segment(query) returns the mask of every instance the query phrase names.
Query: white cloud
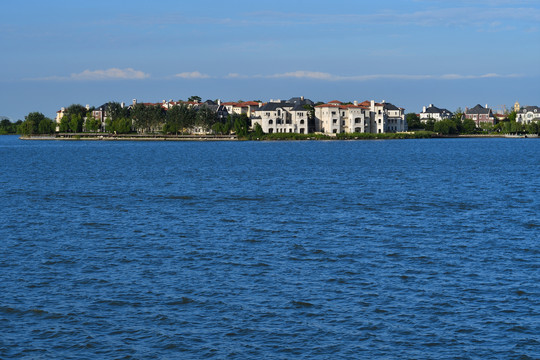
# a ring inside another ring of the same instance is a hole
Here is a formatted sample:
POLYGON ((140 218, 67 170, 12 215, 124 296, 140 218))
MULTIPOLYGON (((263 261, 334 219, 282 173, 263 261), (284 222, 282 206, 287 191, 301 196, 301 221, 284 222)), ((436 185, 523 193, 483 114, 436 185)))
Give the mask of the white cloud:
POLYGON ((108 80, 135 80, 149 78, 150 75, 141 71, 135 70, 132 68, 118 69, 120 68, 112 68, 104 70, 85 70, 79 73, 73 73, 68 76, 54 76, 38 78, 26 79, 27 80, 49 81, 53 80, 60 81, 85 81, 108 80))
POLYGON ((125 80, 130 79, 144 79, 149 77, 149 75, 141 71, 135 70, 132 68, 121 69, 117 68, 112 68, 104 70, 84 70, 83 72, 70 75, 69 79, 76 80, 100 80, 121 79, 125 80))
POLYGON ((336 77, 332 75, 331 74, 322 72, 304 71, 297 71, 293 72, 289 72, 281 74, 275 74, 267 77, 274 78, 305 78, 309 79, 328 80, 332 80, 336 77))
POLYGON ((240 73, 230 73, 224 78, 231 79, 244 79, 249 78, 249 76, 238 74, 240 73))
POLYGON ((235 73, 227 75, 226 78, 246 79, 251 78, 255 78, 278 79, 282 78, 305 79, 328 81, 353 81, 388 80, 459 80, 474 79, 497 78, 507 78, 520 77, 523 75, 515 74, 503 74, 491 73, 474 75, 458 74, 429 75, 425 74, 377 74, 355 75, 337 75, 323 72, 309 71, 304 71, 300 70, 298 71, 281 73, 270 75, 255 75, 249 76, 235 73))
POLYGON ((210 78, 210 76, 206 74, 201 73, 198 71, 195 71, 191 72, 183 72, 175 75, 175 77, 177 77, 187 79, 203 79, 210 78))

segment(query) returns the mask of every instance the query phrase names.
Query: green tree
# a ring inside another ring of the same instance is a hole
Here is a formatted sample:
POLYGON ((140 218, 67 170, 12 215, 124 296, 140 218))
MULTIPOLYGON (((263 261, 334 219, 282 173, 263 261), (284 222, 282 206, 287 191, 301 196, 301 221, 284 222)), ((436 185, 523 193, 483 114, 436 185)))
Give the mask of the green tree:
POLYGON ((112 121, 112 127, 114 132, 121 134, 126 134, 131 132, 131 127, 132 123, 131 119, 123 117, 112 121))
POLYGON ((406 114, 406 119, 408 127, 409 130, 414 129, 422 129, 425 127, 424 126, 420 120, 419 116, 415 113, 410 113, 406 114))
POLYGON ((183 135, 183 133, 194 125, 195 119, 196 114, 194 109, 184 104, 174 106, 167 111, 166 118, 166 127, 164 127, 165 131, 172 133, 181 131, 183 135))
POLYGON ((262 127, 259 123, 256 123, 254 127, 254 132, 255 136, 260 137, 262 137, 264 134, 262 127))
POLYGON ((201 102, 201 100, 202 100, 200 96, 193 95, 188 98, 188 102, 201 102))
POLYGON ((78 104, 72 104, 66 108, 65 112, 64 113, 64 117, 66 114, 71 121, 71 115, 78 115, 83 119, 88 111, 88 110, 85 106, 78 104))
POLYGON ((463 122, 462 129, 462 133, 468 134, 472 134, 476 132, 476 123, 471 119, 465 119, 463 122))
POLYGON ((38 134, 49 134, 55 132, 55 126, 54 122, 50 119, 45 117, 42 113, 38 112, 32 112, 25 116, 25 121, 20 124, 17 129, 18 132, 25 135, 38 134))
POLYGON ((100 121, 93 116, 91 112, 88 112, 86 118, 86 122, 85 120, 84 127, 85 131, 92 132, 97 132, 100 126, 100 121))
POLYGON ((149 132, 156 132, 161 131, 165 122, 165 112, 163 108, 159 104, 153 105, 146 105, 141 103, 135 105, 132 110, 131 114, 135 128, 140 132, 146 133, 149 132))
POLYGON ((446 119, 444 120, 438 121, 434 123, 434 127, 433 131, 440 133, 444 135, 457 134, 458 130, 455 122, 451 119, 446 119))
POLYGON ((424 130, 429 131, 434 131, 434 127, 435 121, 433 119, 429 119, 423 124, 424 130))
POLYGON ((225 125, 220 122, 217 122, 212 125, 212 130, 214 133, 215 134, 223 134, 223 125, 225 125))
POLYGON ((247 136, 250 124, 250 121, 246 114, 234 114, 231 116, 231 120, 234 131, 239 137, 243 137, 247 136))
POLYGON ((14 130, 14 126, 9 119, 2 119, 0 122, 0 134, 9 134, 17 132, 15 128, 14 130))
POLYGON ((207 131, 208 131, 217 120, 217 113, 208 107, 206 106, 200 106, 197 111, 196 116, 196 125, 201 127, 207 131))
POLYGON ((33 120, 25 120, 25 121, 21 123, 18 127, 17 132, 22 135, 31 135, 35 133, 35 124, 33 120))
POLYGON ((69 132, 70 126, 70 120, 69 116, 65 115, 60 119, 59 130, 62 134, 63 133, 69 132))
POLYGON ((510 122, 514 122, 516 121, 517 113, 514 109, 513 111, 509 113, 507 117, 510 122))
POLYGON ((73 114, 70 116, 69 127, 70 131, 74 133, 82 132, 82 128, 84 123, 83 117, 79 114, 73 114))
POLYGON ((118 102, 110 102, 108 103, 107 104, 107 116, 111 118, 113 121, 121 118, 125 118, 129 117, 129 109, 126 107, 122 107, 122 105, 118 102))
POLYGON ((55 131, 56 126, 53 120, 48 118, 44 118, 39 122, 38 127, 38 132, 41 134, 53 134, 55 131))

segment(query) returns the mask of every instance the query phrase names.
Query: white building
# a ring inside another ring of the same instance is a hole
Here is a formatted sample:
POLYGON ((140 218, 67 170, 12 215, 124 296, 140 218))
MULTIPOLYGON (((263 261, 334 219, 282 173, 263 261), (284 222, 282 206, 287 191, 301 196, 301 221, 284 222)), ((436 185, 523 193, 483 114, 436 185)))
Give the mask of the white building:
POLYGON ((516 114, 516 122, 519 122, 525 124, 530 124, 531 122, 540 121, 540 108, 537 106, 525 106, 520 109, 516 114))
POLYGON ((434 106, 434 105, 430 103, 428 107, 423 106, 423 110, 419 115, 419 117, 422 122, 427 122, 427 120, 432 119, 435 121, 439 121, 447 119, 450 119, 453 115, 453 113, 446 109, 442 109, 434 106))
POLYGON ((335 100, 325 104, 315 106, 315 131, 329 134, 334 133, 371 132, 370 107, 361 106, 356 102, 353 104, 343 104, 339 101, 335 100))
POLYGON ((404 110, 386 102, 378 103, 374 101, 365 101, 359 104, 356 100, 353 104, 344 104, 339 101, 335 100, 326 104, 315 106, 315 131, 328 134, 337 133, 375 133, 402 132, 407 130, 407 125, 405 119, 404 110))
POLYGON ((300 102, 295 103, 287 101, 275 100, 271 100, 271 101, 255 109, 252 119, 252 128, 256 123, 260 124, 264 133, 297 133, 304 134, 308 133, 308 126, 309 110, 305 109, 303 104, 300 102))

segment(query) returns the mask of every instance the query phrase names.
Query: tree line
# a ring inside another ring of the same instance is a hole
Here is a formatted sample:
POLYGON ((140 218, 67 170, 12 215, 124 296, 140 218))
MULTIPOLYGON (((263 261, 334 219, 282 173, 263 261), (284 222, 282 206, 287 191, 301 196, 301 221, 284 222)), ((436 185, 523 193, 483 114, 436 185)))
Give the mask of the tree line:
POLYGON ((409 130, 420 130, 431 131, 445 135, 473 134, 486 133, 484 132, 492 133, 494 132, 506 134, 540 134, 540 126, 538 122, 533 122, 530 124, 524 124, 516 121, 516 112, 514 111, 507 115, 504 120, 494 125, 489 123, 481 123, 481 127, 477 127, 475 121, 464 117, 464 113, 458 110, 451 118, 443 120, 437 121, 433 119, 429 119, 425 121, 421 121, 417 114, 413 113, 406 114, 406 119, 409 130))
MULTIPOLYGON (((205 133, 211 130, 218 134, 229 134, 234 133, 240 136, 246 136, 250 127, 250 119, 244 114, 230 114, 226 117, 220 116, 208 103, 201 103, 195 107, 191 104, 181 103, 165 109, 159 104, 150 104, 138 103, 131 107, 123 107, 119 102, 108 102, 105 107, 105 120, 97 119, 94 115, 95 108, 88 108, 79 104, 73 104, 66 108, 63 116, 58 124, 51 119, 45 117, 42 113, 36 112, 29 113, 22 122, 17 125, 17 133, 25 135, 40 134, 52 134, 57 130, 62 133, 100 132, 122 134, 134 133, 151 134, 159 133, 170 134, 189 134, 196 131, 205 133)), ((190 97, 190 100, 200 100, 200 97, 190 97)))
MULTIPOLYGON (((195 106, 185 103, 177 104, 166 110, 159 104, 150 104, 138 103, 131 107, 125 107, 117 102, 110 102, 106 104, 105 120, 98 119, 93 116, 95 108, 88 108, 79 104, 73 104, 66 108, 59 124, 39 112, 32 112, 25 116, 25 120, 12 123, 6 119, 0 120, 0 134, 20 134, 24 135, 43 134, 53 134, 57 131, 63 133, 98 132, 122 134, 134 133, 151 134, 159 133, 170 134, 189 134, 196 131, 206 133, 212 131, 216 134, 221 134, 225 135, 234 133, 241 137, 246 137, 250 131, 251 120, 244 114, 230 114, 225 117, 220 115, 205 102, 195 106)), ((439 121, 432 120, 421 121, 416 113, 405 114, 409 130, 421 130, 430 131, 446 135, 470 134, 495 132, 507 134, 540 134, 540 125, 537 121, 527 125, 516 121, 516 111, 511 112, 504 121, 494 124, 483 123, 479 129, 472 119, 463 118, 463 113, 459 108, 452 118, 439 121)), ((255 127, 252 132, 256 135, 262 135, 262 129, 255 127)), ((200 97, 191 97, 190 100, 196 100, 200 101, 200 97)))

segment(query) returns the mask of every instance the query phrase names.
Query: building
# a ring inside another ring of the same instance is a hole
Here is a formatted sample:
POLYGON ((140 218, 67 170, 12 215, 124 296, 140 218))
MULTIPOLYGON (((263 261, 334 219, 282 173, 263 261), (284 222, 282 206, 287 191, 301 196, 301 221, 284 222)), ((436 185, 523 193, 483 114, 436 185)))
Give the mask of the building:
POLYGON ((378 103, 374 101, 365 101, 361 103, 356 102, 344 104, 339 101, 335 100, 325 104, 315 106, 315 131, 328 134, 337 133, 375 133, 402 132, 407 130, 407 125, 405 120, 404 109, 397 107, 392 104, 384 102, 378 103))
POLYGON ((536 121, 540 121, 540 108, 537 106, 525 106, 520 109, 516 114, 516 122, 519 122, 525 124, 529 124, 536 121))
POLYGON ((262 128, 263 132, 268 133, 297 133, 304 134, 308 133, 309 110, 303 106, 314 103, 309 100, 303 99, 295 102, 278 100, 272 100, 264 105, 262 104, 253 112, 252 121, 252 128, 258 123, 262 128))
POLYGON ((357 133, 371 132, 371 125, 370 108, 366 106, 361 106, 356 102, 352 104, 344 104, 339 101, 335 100, 328 103, 315 106, 315 131, 318 132, 331 134, 332 133, 348 133, 359 132, 357 133))
POLYGON ((427 122, 427 120, 432 119, 435 121, 439 121, 447 119, 450 119, 453 115, 453 113, 446 109, 442 109, 434 106, 434 105, 430 103, 428 107, 423 106, 423 110, 419 115, 419 117, 422 122, 427 122))
POLYGON ((226 102, 221 105, 225 106, 225 107, 229 114, 244 114, 251 118, 251 117, 255 116, 255 112, 262 104, 258 102, 252 101, 248 101, 246 102, 226 102))
POLYGON ((483 107, 478 103, 476 106, 470 109, 466 108, 464 115, 465 119, 471 119, 475 122, 477 127, 481 127, 481 123, 493 124, 494 125, 496 121, 492 111, 487 105, 483 107))

